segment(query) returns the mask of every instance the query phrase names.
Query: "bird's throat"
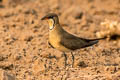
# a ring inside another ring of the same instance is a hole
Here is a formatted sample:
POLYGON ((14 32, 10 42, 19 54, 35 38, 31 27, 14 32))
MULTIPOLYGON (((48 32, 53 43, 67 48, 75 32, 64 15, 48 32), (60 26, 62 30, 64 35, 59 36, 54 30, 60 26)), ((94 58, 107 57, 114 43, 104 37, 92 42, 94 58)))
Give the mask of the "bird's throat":
POLYGON ((51 31, 54 27, 55 26, 49 26, 49 28, 51 31))
POLYGON ((51 31, 54 27, 54 22, 51 18, 48 22, 49 24, 49 28, 51 31))

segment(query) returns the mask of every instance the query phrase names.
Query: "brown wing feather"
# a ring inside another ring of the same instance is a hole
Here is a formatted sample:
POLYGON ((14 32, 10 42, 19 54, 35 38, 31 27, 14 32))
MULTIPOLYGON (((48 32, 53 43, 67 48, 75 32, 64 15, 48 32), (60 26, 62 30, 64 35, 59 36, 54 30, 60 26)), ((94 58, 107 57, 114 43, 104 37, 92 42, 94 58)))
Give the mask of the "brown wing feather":
POLYGON ((86 47, 90 46, 97 43, 99 41, 97 39, 93 40, 86 39, 80 38, 71 34, 67 33, 66 35, 66 32, 63 36, 63 37, 60 43, 61 44, 67 48, 72 49, 70 50, 74 50, 86 47))

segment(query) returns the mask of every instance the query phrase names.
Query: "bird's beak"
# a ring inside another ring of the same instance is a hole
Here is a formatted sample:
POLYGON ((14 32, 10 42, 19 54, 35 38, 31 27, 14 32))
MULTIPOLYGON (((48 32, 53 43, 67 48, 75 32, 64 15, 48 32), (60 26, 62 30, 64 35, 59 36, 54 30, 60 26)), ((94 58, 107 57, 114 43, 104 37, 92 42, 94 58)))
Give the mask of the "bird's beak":
POLYGON ((49 19, 45 16, 40 19, 43 20, 49 19))

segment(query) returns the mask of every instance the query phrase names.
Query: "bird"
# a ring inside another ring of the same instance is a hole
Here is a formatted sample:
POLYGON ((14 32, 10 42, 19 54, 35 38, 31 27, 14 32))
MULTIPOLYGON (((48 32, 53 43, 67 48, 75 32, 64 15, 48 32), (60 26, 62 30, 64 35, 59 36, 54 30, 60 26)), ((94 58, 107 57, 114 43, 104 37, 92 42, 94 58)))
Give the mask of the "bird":
POLYGON ((65 57, 65 67, 67 64, 67 57, 66 52, 71 52, 72 58, 72 68, 74 64, 74 58, 73 51, 75 51, 75 50, 88 47, 98 43, 99 39, 100 40, 105 38, 91 39, 87 39, 79 37, 68 32, 64 29, 62 27, 60 23, 58 15, 55 13, 48 13, 48 14, 41 18, 41 20, 47 20, 49 27, 49 38, 48 43, 51 47, 56 49, 62 52, 63 52, 63 56, 65 57))

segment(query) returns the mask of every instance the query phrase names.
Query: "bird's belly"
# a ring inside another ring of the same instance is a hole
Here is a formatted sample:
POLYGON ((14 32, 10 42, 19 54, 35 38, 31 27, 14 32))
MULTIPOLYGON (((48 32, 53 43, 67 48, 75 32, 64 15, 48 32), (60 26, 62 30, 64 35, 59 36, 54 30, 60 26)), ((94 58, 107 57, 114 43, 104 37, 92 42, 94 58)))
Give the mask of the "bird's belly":
POLYGON ((58 46, 60 47, 56 48, 57 49, 64 52, 67 52, 72 51, 70 49, 66 48, 63 46, 58 46))
POLYGON ((67 52, 72 51, 70 49, 66 48, 59 43, 61 42, 54 41, 50 41, 51 45, 55 48, 60 51, 67 52))

